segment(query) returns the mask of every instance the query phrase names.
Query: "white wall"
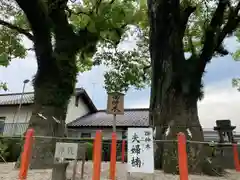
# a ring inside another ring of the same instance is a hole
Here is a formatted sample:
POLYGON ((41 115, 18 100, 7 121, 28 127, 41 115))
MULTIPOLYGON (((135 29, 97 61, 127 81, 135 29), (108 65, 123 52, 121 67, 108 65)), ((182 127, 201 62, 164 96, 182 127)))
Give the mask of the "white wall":
MULTIPOLYGON (((28 123, 32 115, 33 106, 32 105, 26 106, 22 106, 20 111, 14 118, 14 114, 16 113, 18 106, 18 105, 14 106, 0 106, 0 117, 5 117, 4 135, 12 135, 13 131, 18 135, 22 134, 26 130, 27 126, 27 124, 20 124, 23 123, 28 123), (13 123, 15 124, 10 124, 13 123)), ((76 106, 75 101, 75 96, 72 96, 69 102, 67 114, 66 119, 66 123, 73 121, 77 118, 86 115, 89 111, 87 105, 83 102, 82 98, 78 98, 78 106, 76 106)))
MULTIPOLYGON (((69 103, 68 108, 66 120, 67 124, 68 123, 76 119, 77 118, 87 114, 89 111, 88 107, 87 106, 80 97, 78 100, 78 106, 75 106, 75 96, 72 96, 69 103)), ((21 108, 20 112, 15 118, 14 124, 15 123, 28 123, 30 119, 32 114, 32 110, 33 106, 29 105, 30 106, 24 106, 24 104, 21 108)), ((0 117, 6 117, 5 122, 6 123, 13 123, 14 115, 16 113, 18 106, 18 105, 14 106, 0 106, 0 117)))
MULTIPOLYGON (((69 132, 69 136, 72 137, 76 137, 81 138, 81 133, 91 133, 91 138, 94 138, 97 130, 101 130, 100 129, 96 129, 85 127, 87 128, 75 129, 70 129, 69 132)), ((112 131, 112 130, 107 128, 106 129, 102 129, 101 128, 102 132, 103 139, 111 139, 112 131)), ((117 129, 117 139, 121 140, 122 138, 122 133, 123 131, 119 129, 117 129)))
POLYGON ((83 101, 82 98, 78 98, 78 105, 77 107, 75 103, 76 99, 75 96, 72 96, 69 102, 67 114, 66 119, 66 123, 68 123, 75 120, 76 119, 87 114, 89 111, 88 107, 87 106, 83 101))
POLYGON ((16 135, 20 135, 25 132, 28 126, 27 122, 28 123, 32 115, 32 107, 31 105, 29 106, 22 106, 20 112, 19 112, 16 114, 18 106, 3 106, 5 107, 0 106, 0 117, 5 117, 5 122, 3 135, 16 135), (14 134, 13 133, 14 131, 14 134))
POLYGON ((5 107, 0 106, 0 117, 5 117, 6 119, 5 118, 5 123, 14 123, 12 122, 17 123, 17 122, 20 123, 28 123, 31 117, 32 113, 32 106, 22 106, 20 112, 17 114, 16 115, 14 119, 14 114, 16 113, 18 106, 3 106, 5 107))

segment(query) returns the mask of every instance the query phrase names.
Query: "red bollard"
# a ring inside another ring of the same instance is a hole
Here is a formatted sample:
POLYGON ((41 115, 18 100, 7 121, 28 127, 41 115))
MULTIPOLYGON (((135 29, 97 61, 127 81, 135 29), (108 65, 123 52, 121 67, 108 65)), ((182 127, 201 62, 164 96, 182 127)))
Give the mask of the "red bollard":
POLYGON ((233 144, 233 150, 234 162, 236 171, 238 171, 239 173, 240 169, 239 157, 238 153, 237 144, 233 144))
POLYGON ((24 147, 23 151, 21 155, 21 160, 19 176, 19 180, 26 180, 27 176, 27 174, 31 158, 31 155, 33 143, 34 130, 32 129, 28 129, 25 136, 25 140, 24 147))
POLYGON ((126 141, 124 140, 122 140, 122 155, 121 160, 122 158, 122 163, 125 163, 125 145, 126 141))
POLYGON ((186 143, 186 139, 185 134, 180 132, 179 134, 178 132, 178 158, 179 166, 180 180, 188 180, 188 164, 187 160, 186 143))
POLYGON ((93 173, 92 180, 100 180, 101 170, 101 164, 102 152, 101 154, 102 150, 102 133, 101 131, 97 131, 96 134, 94 142, 94 151, 93 158, 94 156, 93 165, 93 173))
POLYGON ((116 168, 116 159, 117 143, 117 136, 115 132, 113 132, 112 135, 111 151, 110 167, 110 180, 115 180, 116 168))

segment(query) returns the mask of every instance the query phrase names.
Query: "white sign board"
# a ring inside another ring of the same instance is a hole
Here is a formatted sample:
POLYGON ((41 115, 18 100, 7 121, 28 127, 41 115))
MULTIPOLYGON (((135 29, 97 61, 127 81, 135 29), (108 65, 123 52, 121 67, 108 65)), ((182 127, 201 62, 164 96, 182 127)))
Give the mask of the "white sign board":
POLYGON ((76 143, 65 143, 57 142, 56 145, 55 154, 55 158, 59 158, 72 159, 76 159, 78 154, 78 144, 76 143))
POLYGON ((153 132, 152 128, 128 128, 128 172, 133 172, 150 173, 154 173, 154 161, 153 132))

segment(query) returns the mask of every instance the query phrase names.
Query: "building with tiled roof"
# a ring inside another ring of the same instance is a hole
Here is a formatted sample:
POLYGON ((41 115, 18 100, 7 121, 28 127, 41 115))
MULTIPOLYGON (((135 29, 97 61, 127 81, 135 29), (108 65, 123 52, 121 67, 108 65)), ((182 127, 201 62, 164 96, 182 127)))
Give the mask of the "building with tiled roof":
MULTIPOLYGON (((111 137, 113 119, 113 115, 106 113, 106 110, 97 110, 91 99, 83 88, 77 88, 74 94, 71 98, 68 106, 68 110, 66 120, 67 125, 68 129, 68 136, 79 137, 87 137, 94 138, 96 130, 102 129, 103 133, 103 138, 110 139, 111 137)), ((33 108, 34 100, 34 92, 28 92, 26 93, 0 94, 0 133, 3 133, 5 135, 20 135, 25 132, 28 126, 28 123, 31 117, 33 108), (21 101, 21 107, 20 112, 16 113, 19 107, 21 101)), ((148 127, 149 123, 149 112, 148 108, 135 108, 131 109, 125 109, 123 115, 116 115, 117 137, 120 139, 125 136, 128 127, 148 127)), ((203 129, 204 131, 205 140, 207 141, 218 140, 218 134, 212 129, 203 129)))
MULTIPOLYGON (((144 127, 148 126, 148 120, 149 112, 148 108, 140 108, 138 109, 125 109, 124 111, 124 115, 117 115, 116 118, 116 126, 119 127, 144 127)), ((78 118, 74 121, 68 124, 68 127, 112 127, 113 117, 113 115, 109 114, 106 113, 106 110, 100 110, 95 113, 84 116, 78 118)))
MULTIPOLYGON (((29 121, 32 115, 34 100, 34 92, 27 92, 25 93, 18 93, 0 94, 0 133, 7 135, 19 135, 23 133, 27 129, 29 121), (20 106, 20 110, 18 110, 19 108, 20 106)), ((74 94, 71 98, 69 102, 66 120, 66 124, 78 118, 87 114, 97 112, 97 109, 84 89, 80 88, 77 88, 74 94)))

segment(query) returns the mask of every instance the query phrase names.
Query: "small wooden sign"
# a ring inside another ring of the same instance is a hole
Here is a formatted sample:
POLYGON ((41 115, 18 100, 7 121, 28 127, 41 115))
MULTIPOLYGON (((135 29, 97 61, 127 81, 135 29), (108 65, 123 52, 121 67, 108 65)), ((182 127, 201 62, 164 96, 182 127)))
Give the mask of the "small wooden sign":
POLYGON ((110 93, 108 94, 107 111, 108 114, 116 114, 114 115, 120 114, 124 114, 124 94, 116 92, 114 93, 110 93))
MULTIPOLYGON (((72 176, 72 180, 76 180, 76 176, 78 161, 80 159, 82 160, 81 173, 81 179, 83 179, 84 175, 84 167, 86 156, 85 158, 87 148, 87 144, 85 143, 67 143, 57 142, 56 145, 54 158, 57 159, 61 159, 63 163, 64 161, 64 159, 74 159, 73 172, 72 176)), ((56 161, 55 162, 56 164, 56 161)))
POLYGON ((55 158, 73 159, 76 159, 78 156, 78 152, 79 144, 75 143, 66 143, 58 142, 56 143, 55 154, 55 158))

